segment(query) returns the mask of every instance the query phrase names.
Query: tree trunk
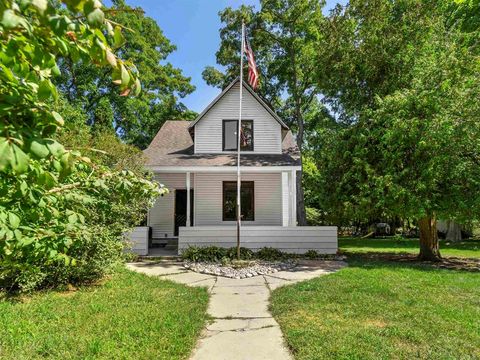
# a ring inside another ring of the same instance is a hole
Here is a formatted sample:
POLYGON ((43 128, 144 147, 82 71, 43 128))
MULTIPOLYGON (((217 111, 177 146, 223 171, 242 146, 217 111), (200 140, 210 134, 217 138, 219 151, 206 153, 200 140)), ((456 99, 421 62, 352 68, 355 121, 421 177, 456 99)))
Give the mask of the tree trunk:
POLYGON ((298 171, 300 172, 297 172, 296 182, 297 196, 297 222, 299 226, 306 226, 307 224, 304 196, 304 192, 302 184, 303 171, 298 171))
POLYGON ((304 123, 303 116, 301 110, 301 102, 299 97, 297 95, 295 102, 295 110, 297 121, 298 130, 297 137, 297 144, 300 154, 300 160, 301 170, 297 174, 296 178, 297 206, 297 224, 300 226, 306 226, 307 224, 305 204, 304 195, 304 191, 302 182, 303 174, 303 160, 302 156, 303 152, 304 130, 304 123))
POLYGON ((447 225, 446 240, 450 241, 459 242, 462 240, 461 227, 459 224, 452 220, 447 220, 447 225))
POLYGON ((429 261, 441 261, 441 256, 439 250, 439 245, 437 232, 436 225, 436 219, 434 215, 428 215, 418 220, 418 222, 420 233, 420 248, 419 259, 429 261))

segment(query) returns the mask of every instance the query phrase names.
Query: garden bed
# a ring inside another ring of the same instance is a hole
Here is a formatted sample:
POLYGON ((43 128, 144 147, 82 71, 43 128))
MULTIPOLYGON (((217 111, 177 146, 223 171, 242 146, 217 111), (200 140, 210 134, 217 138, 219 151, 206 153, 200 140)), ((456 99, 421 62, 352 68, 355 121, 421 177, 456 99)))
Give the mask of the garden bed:
POLYGON ((289 270, 293 268, 297 265, 297 261, 294 259, 289 259, 282 261, 275 261, 271 262, 258 260, 236 262, 232 262, 225 264, 213 262, 198 262, 184 261, 184 267, 192 271, 200 273, 227 277, 230 278, 240 279, 269 274, 279 272, 277 271, 289 270))

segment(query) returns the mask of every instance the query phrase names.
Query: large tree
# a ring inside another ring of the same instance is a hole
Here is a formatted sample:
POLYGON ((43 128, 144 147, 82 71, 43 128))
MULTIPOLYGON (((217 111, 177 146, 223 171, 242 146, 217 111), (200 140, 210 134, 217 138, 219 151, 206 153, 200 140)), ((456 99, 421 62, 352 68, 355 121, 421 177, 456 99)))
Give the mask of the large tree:
POLYGON ((319 158, 320 169, 327 177, 324 190, 332 204, 340 204, 346 213, 364 215, 382 212, 387 215, 417 219, 420 231, 420 259, 439 260, 440 256, 436 228, 436 217, 460 220, 478 218, 480 201, 480 143, 480 108, 479 104, 480 88, 478 45, 478 28, 468 15, 469 9, 451 2, 407 0, 393 2, 386 0, 365 1, 353 0, 345 7, 337 7, 324 30, 325 45, 318 52, 318 80, 327 101, 339 111, 339 119, 348 124, 319 158))
MULTIPOLYGON (((279 112, 296 133, 296 141, 301 152, 304 148, 305 116, 320 90, 315 78, 316 61, 315 54, 321 42, 321 30, 324 19, 321 11, 325 1, 311 0, 261 0, 258 12, 252 7, 241 6, 238 10, 227 8, 219 13, 224 26, 220 31, 221 41, 220 48, 217 53, 217 62, 226 68, 223 73, 212 67, 207 67, 203 74, 208 84, 223 87, 239 74, 240 34, 242 20, 246 23, 248 34, 260 71, 260 92, 279 112)), ((298 224, 306 225, 304 194, 302 184, 302 171, 297 178, 298 224)))
POLYGON ((113 22, 108 30, 115 39, 114 54, 133 61, 142 79, 142 92, 137 98, 126 97, 114 90, 115 86, 110 80, 107 71, 91 63, 73 63, 70 57, 66 57, 61 64, 62 76, 59 81, 60 89, 70 103, 82 109, 88 116, 88 123, 95 128, 110 129, 118 134, 125 142, 145 148, 166 119, 189 119, 196 115, 178 100, 196 89, 190 82, 190 78, 184 76, 181 70, 164 61, 176 48, 164 35, 155 20, 145 15, 140 7, 132 8, 127 5, 124 0, 114 0, 112 7, 105 10, 113 22), (122 24, 124 31, 120 32, 116 23, 122 24))

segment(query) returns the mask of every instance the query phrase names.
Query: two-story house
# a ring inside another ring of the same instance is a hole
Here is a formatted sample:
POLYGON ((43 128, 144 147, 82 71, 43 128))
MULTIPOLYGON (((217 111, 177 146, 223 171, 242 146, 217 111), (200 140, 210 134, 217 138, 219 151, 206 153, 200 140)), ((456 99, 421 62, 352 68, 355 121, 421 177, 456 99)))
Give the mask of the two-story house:
MULTIPOLYGON (((154 172, 157 181, 169 188, 169 194, 160 197, 149 213, 147 224, 151 229, 151 244, 167 243, 171 246, 178 246, 178 252, 190 245, 202 246, 211 245, 230 247, 236 246, 237 140, 240 80, 238 78, 223 90, 194 121, 166 121, 145 152, 147 167, 154 172)), ((241 203, 242 225, 241 238, 242 246, 257 249, 267 246, 298 253, 313 249, 321 253, 335 253, 337 249, 337 227, 296 227, 296 175, 300 168, 299 152, 292 134, 288 127, 279 117, 250 87, 247 83, 243 82, 241 157, 241 203)))

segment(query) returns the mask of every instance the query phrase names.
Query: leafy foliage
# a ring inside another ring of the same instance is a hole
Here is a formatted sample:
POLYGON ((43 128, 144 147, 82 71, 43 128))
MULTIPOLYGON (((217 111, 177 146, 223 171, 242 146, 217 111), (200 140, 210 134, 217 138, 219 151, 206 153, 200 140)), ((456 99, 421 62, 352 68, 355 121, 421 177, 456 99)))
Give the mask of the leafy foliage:
POLYGON ((314 159, 320 175, 316 180, 322 192, 319 202, 335 215, 331 218, 354 220, 398 216, 409 219, 427 219, 426 223, 433 223, 436 216, 459 221, 478 218, 480 201, 479 194, 479 148, 477 140, 480 136, 478 99, 480 95, 478 38, 474 13, 469 2, 441 2, 408 0, 396 2, 379 0, 368 3, 352 0, 346 7, 336 7, 323 30, 323 44, 318 51, 318 82, 325 96, 323 100, 334 112, 339 125, 324 144, 314 148, 314 159))
POLYGON ((178 99, 190 94, 195 88, 179 69, 166 62, 167 58, 176 48, 164 35, 155 20, 145 15, 140 7, 134 8, 127 6, 123 0, 115 0, 111 8, 105 9, 111 20, 124 26, 126 31, 119 32, 117 26, 113 27, 113 54, 133 61, 141 74, 143 91, 135 97, 122 96, 115 89, 115 85, 108 79, 108 71, 89 62, 75 62, 68 56, 63 57, 60 62, 62 76, 57 79, 60 91, 72 105, 77 107, 86 114, 86 122, 96 130, 109 130, 119 134, 125 142, 144 148, 148 145, 166 119, 190 119, 196 115, 187 109, 178 99))
POLYGON ((236 260, 244 260, 259 259, 267 261, 281 260, 292 255, 289 255, 284 253, 277 249, 265 247, 255 252, 249 249, 241 247, 240 250, 240 259, 237 259, 237 247, 227 248, 222 248, 214 246, 202 247, 190 246, 182 251, 182 259, 198 262, 198 261, 213 262, 222 262, 236 260))
POLYGON ((89 0, 65 1, 66 7, 60 10, 47 1, 17 1, 9 0, 0 4, 0 246, 0 287, 27 289, 60 282, 92 280, 102 275, 121 254, 122 245, 119 241, 122 232, 135 224, 160 192, 157 185, 125 168, 119 169, 95 162, 74 149, 67 149, 56 139, 57 133, 64 123, 62 116, 53 110, 58 99, 58 92, 51 79, 61 74, 57 59, 69 57, 73 62, 86 62, 111 69, 113 82, 123 95, 140 93, 141 87, 135 65, 114 56, 112 48, 121 36, 121 28, 105 18, 101 2, 89 0))

